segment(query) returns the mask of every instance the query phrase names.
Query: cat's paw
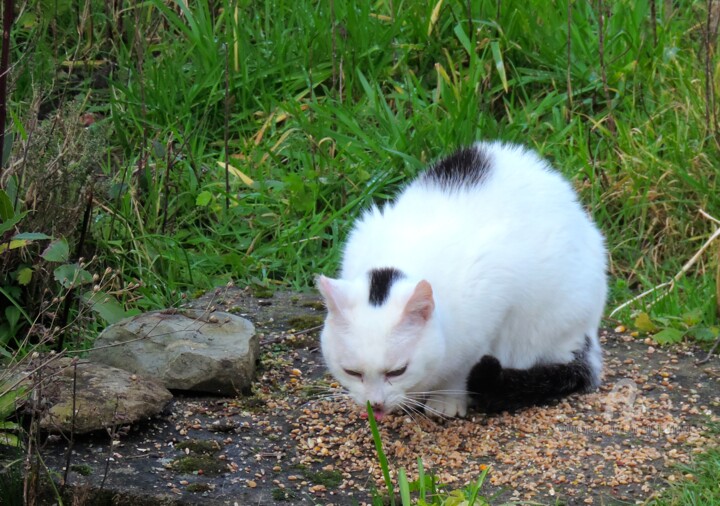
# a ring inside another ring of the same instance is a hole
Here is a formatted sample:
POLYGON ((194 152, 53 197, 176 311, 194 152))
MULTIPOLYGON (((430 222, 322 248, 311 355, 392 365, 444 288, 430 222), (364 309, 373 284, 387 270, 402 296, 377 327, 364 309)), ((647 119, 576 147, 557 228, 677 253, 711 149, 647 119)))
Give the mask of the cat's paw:
POLYGON ((439 418, 465 417, 467 413, 467 396, 463 395, 464 396, 439 396, 427 401, 425 410, 428 415, 439 418))

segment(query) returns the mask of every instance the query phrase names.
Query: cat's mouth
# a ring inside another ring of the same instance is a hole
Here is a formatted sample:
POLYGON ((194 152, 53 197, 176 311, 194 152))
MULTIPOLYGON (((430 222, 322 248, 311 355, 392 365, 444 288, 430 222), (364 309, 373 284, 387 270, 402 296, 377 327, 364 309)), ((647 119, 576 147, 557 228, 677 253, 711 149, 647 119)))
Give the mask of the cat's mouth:
MULTIPOLYGON (((376 421, 381 421, 387 413, 383 408, 374 408, 373 410, 373 414, 376 421)), ((368 413, 364 411, 360 414, 361 419, 367 419, 368 417, 368 413)))

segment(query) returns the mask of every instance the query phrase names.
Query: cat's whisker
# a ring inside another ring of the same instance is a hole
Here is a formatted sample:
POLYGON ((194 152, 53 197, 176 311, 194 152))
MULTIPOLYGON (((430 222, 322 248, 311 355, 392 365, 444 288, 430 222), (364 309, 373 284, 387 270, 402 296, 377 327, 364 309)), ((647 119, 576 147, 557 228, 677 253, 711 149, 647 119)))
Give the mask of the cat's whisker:
POLYGON ((433 390, 431 391, 414 391, 410 394, 423 395, 456 395, 465 394, 469 395, 473 392, 466 390, 433 390))
POLYGON ((427 421, 431 421, 431 419, 425 412, 425 406, 420 403, 409 403, 401 405, 401 407, 411 418, 418 426, 419 424, 416 419, 412 416, 412 412, 427 421))
POLYGON ((443 419, 449 419, 449 417, 440 411, 431 407, 419 400, 411 397, 406 396, 403 400, 407 401, 410 406, 418 408, 418 411, 422 411, 422 415, 429 420, 431 419, 428 415, 428 413, 436 417, 443 419))

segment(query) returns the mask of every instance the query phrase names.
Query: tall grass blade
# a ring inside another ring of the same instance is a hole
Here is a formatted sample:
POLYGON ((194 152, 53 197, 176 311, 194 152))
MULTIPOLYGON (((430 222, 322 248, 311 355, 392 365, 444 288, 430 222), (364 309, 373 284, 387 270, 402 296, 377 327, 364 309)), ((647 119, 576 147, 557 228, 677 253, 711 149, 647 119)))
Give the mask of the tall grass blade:
POLYGON ((367 404, 368 422, 369 422, 379 462, 390 499, 391 506, 395 506, 395 496, 394 487, 390 476, 388 460, 383 450, 381 438, 370 402, 368 400, 367 404))

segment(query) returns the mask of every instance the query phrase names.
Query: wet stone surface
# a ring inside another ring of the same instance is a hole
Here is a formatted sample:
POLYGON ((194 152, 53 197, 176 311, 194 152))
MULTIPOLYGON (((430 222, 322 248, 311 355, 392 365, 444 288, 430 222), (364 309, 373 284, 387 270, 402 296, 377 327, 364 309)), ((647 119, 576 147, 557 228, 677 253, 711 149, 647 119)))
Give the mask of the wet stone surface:
MULTIPOLYGON (((115 504, 359 504, 369 501, 372 489, 383 487, 368 422, 360 418, 361 409, 337 395, 336 385, 325 372, 316 337, 323 313, 315 295, 283 293, 254 295, 248 290, 224 289, 193 302, 191 306, 230 311, 252 320, 260 334, 261 358, 252 397, 176 397, 159 419, 131 427, 125 434, 96 434, 74 442, 67 488, 97 505, 102 498, 115 498, 115 504)), ((600 392, 568 398, 557 405, 490 417, 474 412, 465 420, 434 421, 402 414, 386 416, 379 427, 392 470, 405 466, 411 478, 417 475, 417 458, 421 456, 425 468, 453 489, 475 480, 486 465, 491 468, 482 494, 489 497, 497 493, 496 502, 521 500, 544 504, 608 504, 646 499, 669 482, 684 477, 678 466, 717 441, 705 432, 708 422, 720 417, 720 362, 717 357, 701 367, 694 364, 704 354, 692 348, 667 350, 614 332, 605 332, 606 376, 600 392)), ((46 448, 46 463, 62 475, 68 443, 60 442, 46 448)))

